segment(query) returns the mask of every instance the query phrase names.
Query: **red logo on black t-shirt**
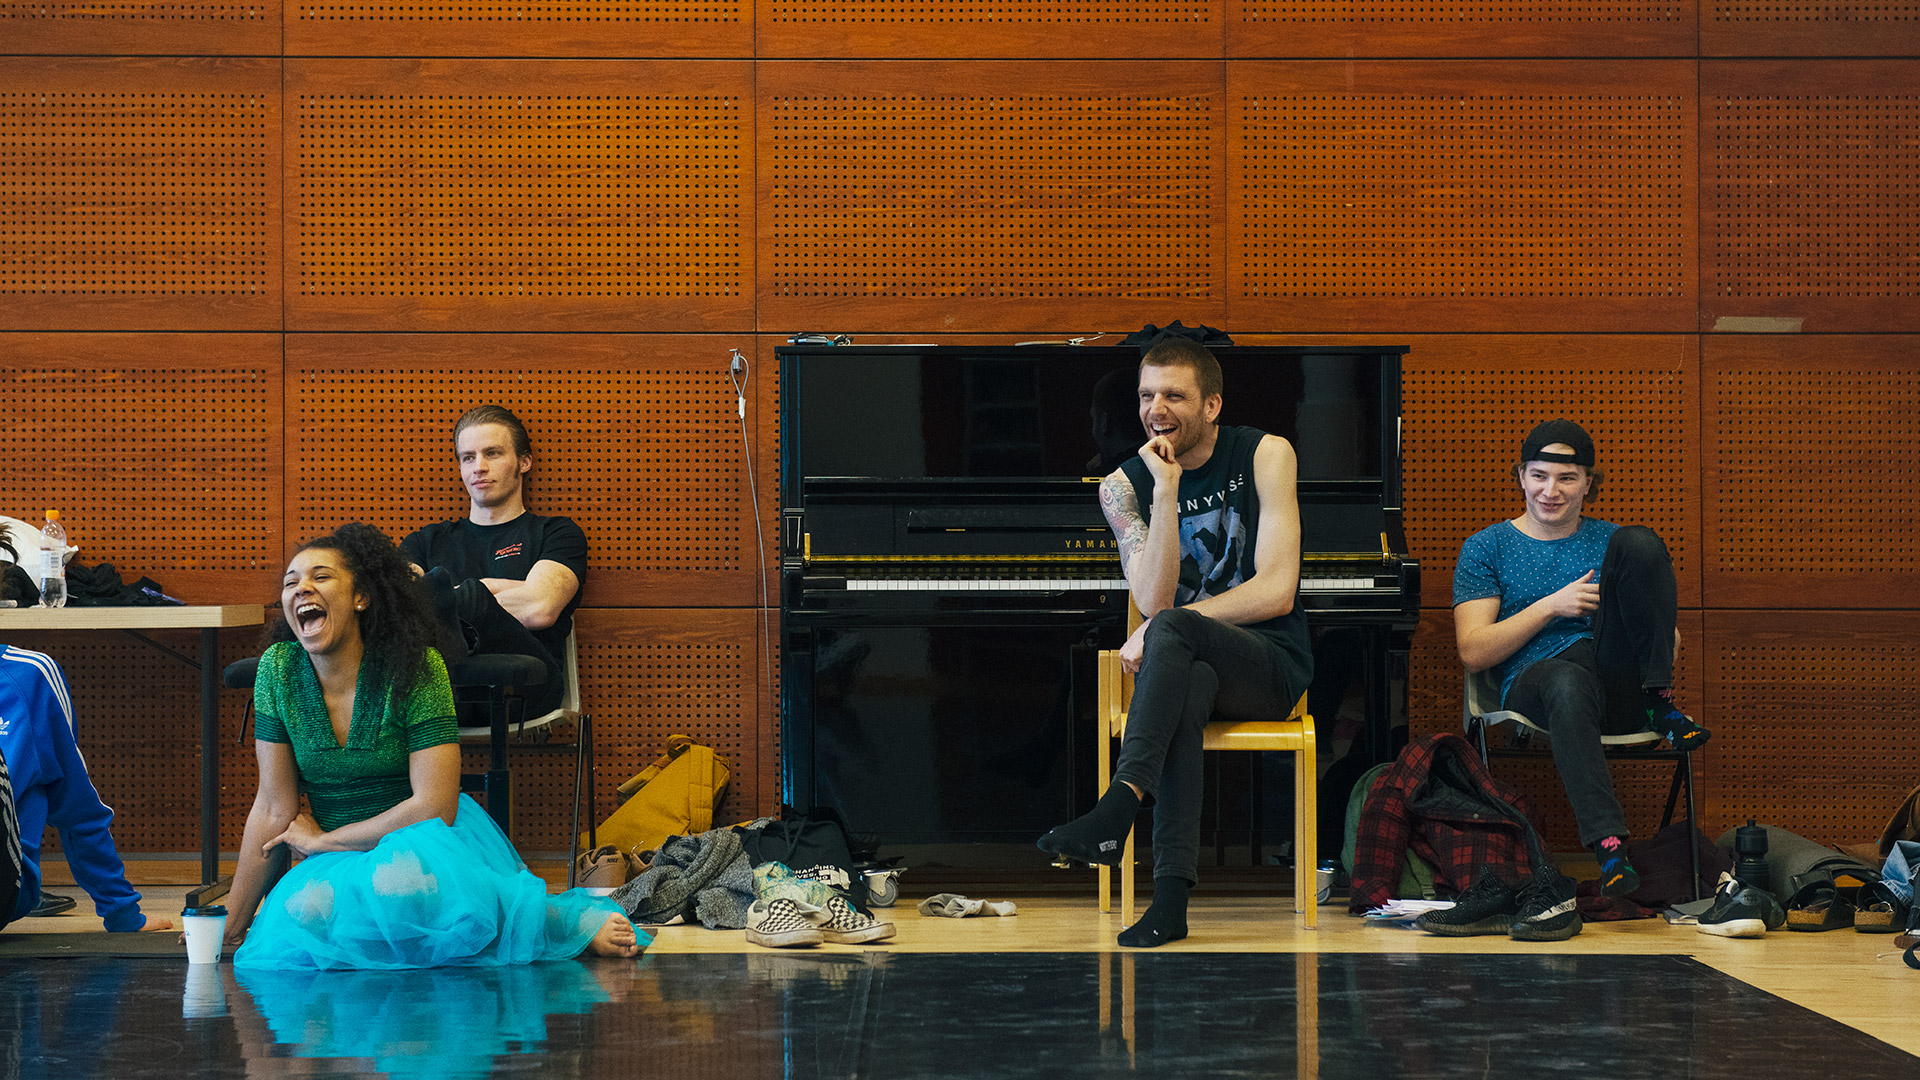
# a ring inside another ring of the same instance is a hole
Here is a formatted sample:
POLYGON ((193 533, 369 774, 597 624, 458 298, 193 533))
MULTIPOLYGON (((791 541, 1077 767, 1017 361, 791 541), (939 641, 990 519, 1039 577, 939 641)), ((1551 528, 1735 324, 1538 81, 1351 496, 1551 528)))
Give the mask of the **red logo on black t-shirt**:
POLYGON ((521 554, 523 550, 523 542, 516 542, 496 550, 494 556, 495 560, 513 557, 521 554))

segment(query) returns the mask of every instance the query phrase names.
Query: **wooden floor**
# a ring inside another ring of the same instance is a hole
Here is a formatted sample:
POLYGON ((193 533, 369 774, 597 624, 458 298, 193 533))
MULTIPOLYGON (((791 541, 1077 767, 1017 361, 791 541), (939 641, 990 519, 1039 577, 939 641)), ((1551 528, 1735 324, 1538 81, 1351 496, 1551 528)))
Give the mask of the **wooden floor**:
MULTIPOLYGON (((1563 943, 1521 943, 1502 937, 1451 939, 1371 923, 1346 914, 1343 901, 1319 909, 1317 930, 1307 931, 1284 897, 1197 894, 1190 916, 1191 937, 1161 951, 1230 952, 1680 954, 1914 1054, 1920 1054, 1920 1029, 1913 1023, 1920 996, 1920 972, 1905 967, 1891 935, 1871 935, 1845 930, 1814 934, 1779 931, 1760 939, 1721 939, 1658 920, 1589 924, 1580 936, 1563 943)), ((896 907, 875 912, 898 925, 897 937, 874 946, 821 946, 826 952, 873 948, 904 952, 1118 952, 1119 916, 1095 910, 1091 872, 1084 895, 1050 891, 1036 895, 975 893, 977 899, 1016 901, 1019 913, 1011 918, 948 919, 919 916, 915 906, 926 889, 904 895, 896 907)), ((129 875, 146 896, 145 910, 158 916, 177 912, 187 884, 197 879, 197 862, 154 861, 129 864, 129 875)), ((764 951, 746 941, 742 932, 681 926, 657 928, 654 953, 749 953, 764 951)), ((46 866, 48 884, 81 900, 77 910, 63 917, 14 923, 7 933, 101 929, 84 895, 73 889, 64 863, 46 866)), ((564 883, 564 867, 535 866, 551 882, 564 883)))

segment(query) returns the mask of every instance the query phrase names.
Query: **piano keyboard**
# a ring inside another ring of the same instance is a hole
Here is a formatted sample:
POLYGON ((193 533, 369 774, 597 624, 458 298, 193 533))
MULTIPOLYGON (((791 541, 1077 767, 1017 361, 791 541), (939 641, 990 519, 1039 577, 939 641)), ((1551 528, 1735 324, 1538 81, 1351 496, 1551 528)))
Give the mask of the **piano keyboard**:
POLYGON ((849 579, 846 583, 847 591, 959 591, 978 592, 1088 590, 1126 590, 1126 579, 1054 579, 1032 578, 997 579, 928 579, 849 579))
POLYGON ((1304 578, 1301 583, 1301 592, 1305 593, 1350 591, 1359 590, 1370 590, 1376 588, 1376 579, 1370 577, 1351 577, 1333 578, 1311 577, 1304 578))
MULTIPOLYGON (((1129 585, 1125 579, 970 578, 954 579, 924 578, 893 579, 879 578, 851 578, 846 581, 847 591, 892 592, 1027 592, 1077 590, 1127 590, 1129 585)), ((1330 578, 1310 577, 1301 582, 1301 593, 1328 593, 1375 589, 1376 583, 1373 577, 1330 578)))

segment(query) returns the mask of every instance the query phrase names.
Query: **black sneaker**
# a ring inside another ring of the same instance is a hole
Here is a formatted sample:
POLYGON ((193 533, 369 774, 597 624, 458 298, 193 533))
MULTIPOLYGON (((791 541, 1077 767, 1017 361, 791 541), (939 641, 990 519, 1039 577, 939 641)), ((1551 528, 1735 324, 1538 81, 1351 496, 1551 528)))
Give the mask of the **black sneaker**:
POLYGON ((1498 874, 1492 865, 1483 866, 1476 881, 1456 902, 1452 908, 1426 912, 1415 918, 1414 927, 1436 935, 1460 937, 1509 933, 1518 904, 1518 898, 1513 889, 1498 874))
POLYGON ((26 917, 37 918, 56 916, 76 908, 76 902, 73 898, 62 895, 43 892, 39 901, 26 917))
POLYGON ((1713 904, 1698 917, 1698 930, 1703 933, 1723 937, 1754 938, 1763 937, 1768 929, 1777 929, 1787 921, 1784 909, 1769 892, 1741 883, 1730 874, 1722 872, 1716 889, 1713 904))
POLYGON ((1520 892, 1519 907, 1512 924, 1511 938, 1523 941, 1559 941, 1568 939, 1580 933, 1584 924, 1576 909, 1575 882, 1551 867, 1542 867, 1520 892))

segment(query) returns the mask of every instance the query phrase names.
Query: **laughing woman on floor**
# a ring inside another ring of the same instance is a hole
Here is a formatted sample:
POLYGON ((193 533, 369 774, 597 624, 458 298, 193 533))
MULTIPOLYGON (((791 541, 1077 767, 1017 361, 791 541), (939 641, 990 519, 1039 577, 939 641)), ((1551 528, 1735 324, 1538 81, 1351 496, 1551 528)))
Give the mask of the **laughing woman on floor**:
POLYGON ((303 545, 287 568, 280 596, 285 635, 263 655, 254 688, 260 787, 248 817, 229 904, 228 938, 238 968, 394 968, 522 963, 581 955, 633 957, 647 941, 612 902, 575 890, 553 896, 525 866, 495 822, 459 789, 459 755, 453 698, 444 662, 433 646, 438 624, 404 557, 381 531, 357 522, 303 545), (303 858, 276 885, 267 881, 269 855, 280 844, 303 858))

